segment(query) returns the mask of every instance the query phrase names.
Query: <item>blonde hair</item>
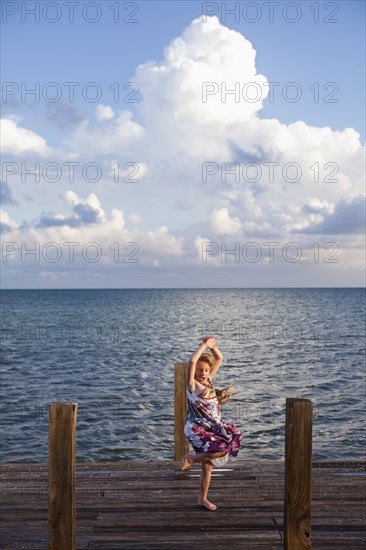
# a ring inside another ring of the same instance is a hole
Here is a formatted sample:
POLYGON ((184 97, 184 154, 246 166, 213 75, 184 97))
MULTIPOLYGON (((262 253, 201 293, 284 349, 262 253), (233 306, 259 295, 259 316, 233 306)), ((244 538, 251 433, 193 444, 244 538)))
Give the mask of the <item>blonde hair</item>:
POLYGON ((214 360, 212 354, 208 352, 204 352, 199 358, 197 361, 197 363, 200 361, 205 362, 210 366, 210 370, 212 370, 214 364, 214 360))
MULTIPOLYGON (((231 389, 235 384, 231 384, 222 389, 215 389, 216 394, 219 404, 222 404, 226 402, 234 395, 238 392, 231 389)), ((200 361, 207 363, 210 367, 210 372, 214 365, 214 359, 211 353, 205 352, 199 357, 197 363, 200 361)))
POLYGON ((219 404, 222 404, 229 400, 232 396, 238 393, 238 392, 231 389, 234 385, 235 384, 229 384, 231 385, 227 386, 221 390, 217 389, 215 390, 216 394, 219 404))

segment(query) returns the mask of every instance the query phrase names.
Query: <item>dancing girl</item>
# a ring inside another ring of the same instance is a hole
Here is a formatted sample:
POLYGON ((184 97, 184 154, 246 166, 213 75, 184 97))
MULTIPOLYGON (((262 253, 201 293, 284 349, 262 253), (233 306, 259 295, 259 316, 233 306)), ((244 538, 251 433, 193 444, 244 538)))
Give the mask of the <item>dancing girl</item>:
POLYGON ((198 504, 212 511, 216 510, 217 506, 210 502, 207 497, 213 466, 220 467, 227 462, 229 454, 235 457, 240 449, 240 440, 242 435, 237 427, 233 424, 228 424, 221 420, 220 405, 229 399, 235 392, 228 386, 222 390, 214 389, 212 380, 220 368, 223 357, 216 345, 216 339, 212 337, 205 337, 200 345, 194 352, 189 360, 187 372, 187 393, 188 407, 184 433, 186 438, 192 446, 196 454, 189 454, 185 457, 181 467, 182 471, 188 470, 193 463, 201 462, 200 490, 198 504), (208 347, 211 352, 204 352, 208 347))

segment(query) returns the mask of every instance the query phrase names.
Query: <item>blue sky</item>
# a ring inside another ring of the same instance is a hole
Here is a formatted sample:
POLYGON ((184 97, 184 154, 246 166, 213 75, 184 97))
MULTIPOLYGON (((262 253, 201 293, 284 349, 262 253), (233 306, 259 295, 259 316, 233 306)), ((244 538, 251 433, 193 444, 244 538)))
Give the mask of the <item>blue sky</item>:
POLYGON ((2 2, 2 106, 3 286, 11 288, 76 287, 315 286, 360 286, 364 284, 363 259, 364 190, 364 41, 365 5, 362 1, 273 3, 273 21, 266 2, 105 2, 76 3, 73 23, 69 22, 69 8, 62 2, 7 2, 2 2), (135 242, 137 262, 115 262, 113 244, 117 242, 122 247, 135 242), (82 178, 81 168, 89 162, 100 166, 101 178, 95 183, 82 178), (49 163, 63 168, 59 180, 52 183, 41 171, 49 163), (250 82, 262 97, 256 102, 242 92, 250 82), (79 162, 73 182, 63 163, 79 162), (97 244, 84 250, 94 250, 98 261, 92 262, 81 250, 92 242, 97 244), (41 170, 40 181, 34 183, 34 175, 25 173, 24 166, 41 170), (78 242, 72 263, 64 243, 78 242), (122 166, 118 184, 113 179, 112 162, 122 166), (39 97, 20 94, 39 85, 39 97), (101 91, 98 102, 80 92, 101 91), (49 99, 58 90, 62 96, 53 102, 41 96, 45 89, 49 99), (135 183, 121 181, 136 170, 138 177, 135 183), (71 103, 67 82, 74 82, 75 98, 71 103), (211 91, 202 102, 202 89, 209 81, 211 91), (239 96, 223 93, 237 85, 239 96), (224 168, 238 171, 236 176, 223 173, 224 168), (260 169, 261 177, 256 180, 251 171, 260 169), (39 10, 39 22, 28 10, 39 10), (204 180, 203 170, 216 171, 204 180), (274 243, 275 257, 271 257, 269 242, 274 243), (118 4, 120 22, 113 21, 118 4), (255 262, 247 251, 261 255, 255 262), (268 171, 271 163, 274 171, 272 180, 268 171), (235 248, 237 256, 224 253, 235 248), (227 13, 237 5, 236 15, 227 13), (34 256, 23 251, 36 249, 34 256), (116 102, 116 86, 121 96, 116 102), (137 103, 123 102, 130 97, 137 103))

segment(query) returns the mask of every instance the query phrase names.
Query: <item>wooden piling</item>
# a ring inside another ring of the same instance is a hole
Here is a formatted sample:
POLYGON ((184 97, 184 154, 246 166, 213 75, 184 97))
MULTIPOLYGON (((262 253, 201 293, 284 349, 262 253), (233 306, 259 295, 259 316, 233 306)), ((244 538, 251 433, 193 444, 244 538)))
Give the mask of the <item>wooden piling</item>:
POLYGON ((76 544, 76 431, 77 403, 49 403, 49 469, 48 492, 49 524, 49 550, 76 550, 76 544))
POLYGON ((174 460, 180 461, 189 450, 189 445, 184 434, 184 426, 186 421, 187 409, 187 400, 186 395, 187 379, 186 381, 187 364, 175 364, 174 379, 174 460))
POLYGON ((286 425, 285 448, 285 484, 284 507, 284 550, 306 550, 311 549, 311 497, 312 475, 312 424, 313 410, 312 401, 307 399, 298 399, 286 398, 286 425))

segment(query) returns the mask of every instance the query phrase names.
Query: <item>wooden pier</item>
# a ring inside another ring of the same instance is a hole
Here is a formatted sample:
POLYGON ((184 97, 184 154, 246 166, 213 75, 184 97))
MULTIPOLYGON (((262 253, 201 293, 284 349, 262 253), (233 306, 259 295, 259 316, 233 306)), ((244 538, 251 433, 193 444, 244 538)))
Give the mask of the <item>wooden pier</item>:
MULTIPOLYGON (((199 483, 200 465, 193 465, 187 472, 176 472, 177 461, 157 462, 76 463, 76 549, 122 550, 137 549, 223 549, 236 548, 273 550, 283 548, 284 500, 284 461, 260 461, 254 462, 231 459, 223 469, 213 469, 209 498, 219 506, 215 513, 197 506, 196 501, 199 483)), ((314 549, 341 550, 366 548, 365 498, 366 494, 366 462, 332 462, 314 462, 312 480, 312 544, 314 549)), ((38 550, 49 549, 48 520, 48 464, 5 464, 0 466, 1 486, 1 548, 38 550)))
POLYGON ((348 549, 356 550, 366 547, 366 478, 366 462, 312 462, 312 402, 307 399, 287 398, 286 406, 285 461, 252 461, 232 460, 222 468, 213 470, 209 498, 219 509, 213 512, 197 504, 201 467, 195 463, 185 473, 179 470, 180 460, 188 446, 183 431, 186 414, 186 364, 177 364, 175 368, 175 422, 174 461, 92 463, 76 463, 76 427, 77 403, 51 403, 49 407, 49 464, 0 464, 1 502, 1 549, 56 550, 96 549, 103 550, 204 549, 214 547, 220 549, 237 548, 275 550, 348 549))

